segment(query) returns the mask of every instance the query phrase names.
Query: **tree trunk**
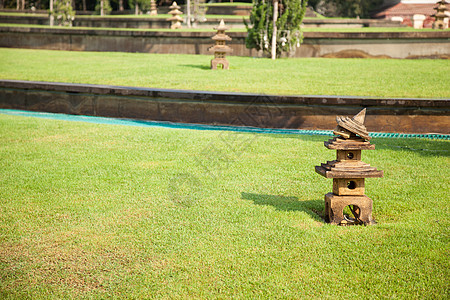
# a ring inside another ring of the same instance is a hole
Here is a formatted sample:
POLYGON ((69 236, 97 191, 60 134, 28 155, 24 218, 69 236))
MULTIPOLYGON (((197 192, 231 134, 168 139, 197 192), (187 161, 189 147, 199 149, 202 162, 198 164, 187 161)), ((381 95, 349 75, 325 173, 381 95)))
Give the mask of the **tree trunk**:
POLYGON ((193 13, 194 17, 193 15, 194 23, 192 25, 193 27, 197 27, 200 18, 199 15, 199 0, 194 0, 193 9, 194 10, 193 13))
POLYGON ((119 0, 119 11, 123 11, 124 9, 123 0, 119 0))
POLYGON ((103 16, 104 16, 104 0, 101 0, 100 3, 100 15, 103 16))
POLYGON ((186 4, 187 6, 187 27, 190 28, 191 28, 191 13, 190 4, 190 0, 187 0, 186 4))
POLYGON ((49 6, 51 7, 49 7, 50 13, 50 21, 49 19, 50 26, 54 26, 54 22, 53 7, 53 0, 50 0, 49 6))
POLYGON ((138 15, 139 13, 139 5, 136 1, 135 6, 135 15, 138 15))
POLYGON ((273 25, 272 40, 271 57, 272 59, 276 59, 276 55, 277 37, 277 28, 276 23, 278 16, 278 0, 274 0, 273 5, 274 6, 273 11, 273 25))
POLYGON ((87 10, 86 0, 82 0, 83 11, 86 12, 87 10))

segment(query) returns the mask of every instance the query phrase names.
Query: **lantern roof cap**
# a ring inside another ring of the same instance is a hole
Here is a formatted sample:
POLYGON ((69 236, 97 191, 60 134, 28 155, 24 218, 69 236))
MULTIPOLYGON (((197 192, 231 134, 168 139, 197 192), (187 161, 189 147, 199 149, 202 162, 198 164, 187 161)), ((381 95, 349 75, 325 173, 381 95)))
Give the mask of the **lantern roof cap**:
POLYGON ((366 140, 370 140, 371 139, 364 124, 365 120, 366 110, 366 108, 362 110, 352 118, 351 118, 344 116, 337 116, 336 119, 338 126, 350 132, 351 133, 358 135, 364 139, 366 140))
POLYGON ((176 2, 175 0, 169 8, 172 9, 180 9, 181 8, 176 2))
POLYGON ((227 30, 230 28, 226 26, 223 19, 222 18, 218 26, 213 28, 215 30, 227 30))

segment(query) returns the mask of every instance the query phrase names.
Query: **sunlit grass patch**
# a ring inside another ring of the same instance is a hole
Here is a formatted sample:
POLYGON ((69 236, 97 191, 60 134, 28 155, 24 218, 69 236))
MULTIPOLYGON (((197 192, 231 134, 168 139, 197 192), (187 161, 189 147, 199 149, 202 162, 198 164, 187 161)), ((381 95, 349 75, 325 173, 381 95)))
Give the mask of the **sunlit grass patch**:
POLYGON ((0 52, 0 78, 7 79, 28 80, 58 82, 99 84, 159 88, 258 93, 290 95, 344 95, 382 97, 450 98, 450 81, 441 79, 449 72, 450 60, 349 59, 302 58, 298 59, 281 59, 275 60, 232 56, 228 57, 230 64, 230 70, 210 70, 210 62, 213 56, 195 55, 182 55, 102 52, 78 52, 11 49, 2 48, 0 52))

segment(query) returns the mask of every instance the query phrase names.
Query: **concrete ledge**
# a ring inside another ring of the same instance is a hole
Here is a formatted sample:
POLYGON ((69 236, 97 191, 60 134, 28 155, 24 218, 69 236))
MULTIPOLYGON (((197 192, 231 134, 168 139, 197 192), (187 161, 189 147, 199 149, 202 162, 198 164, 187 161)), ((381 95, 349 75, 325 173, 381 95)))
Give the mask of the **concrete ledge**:
POLYGON ((0 108, 98 116, 176 122, 220 125, 251 126, 265 128, 283 128, 317 130, 329 130, 335 128, 335 115, 354 115, 365 106, 368 110, 366 124, 368 130, 373 132, 428 133, 450 134, 450 99, 393 99, 335 96, 286 96, 197 91, 142 88, 111 86, 71 84, 59 83, 0 80, 0 108))
MULTIPOLYGON (((35 33, 50 33, 80 35, 89 35, 128 36, 138 36, 181 37, 204 37, 211 38, 216 32, 200 32, 178 31, 171 30, 166 31, 162 30, 158 31, 118 30, 100 29, 79 29, 75 27, 70 28, 64 27, 45 28, 31 27, 13 27, 5 26, 0 28, 0 32, 35 33)), ((450 31, 437 31, 422 31, 400 32, 304 32, 303 34, 305 39, 377 39, 381 40, 392 39, 438 39, 450 41, 450 31)), ((236 38, 243 38, 247 37, 247 32, 227 32, 227 34, 236 38)))
POLYGON ((323 19, 315 18, 313 19, 304 19, 302 24, 306 27, 315 27, 334 28, 332 27, 341 28, 351 28, 374 27, 404 27, 400 21, 383 20, 369 19, 323 19))
MULTIPOLYGON (((231 6, 219 5, 210 4, 205 7, 206 9, 206 14, 217 15, 230 15, 249 16, 250 14, 252 9, 252 5, 229 5, 231 6)), ((187 11, 186 10, 183 5, 183 11, 187 11)))
MULTIPOLYGON (((8 47, 38 49, 82 51, 108 51, 158 53, 191 54, 199 54, 210 55, 208 48, 214 43, 211 39, 213 32, 144 31, 134 30, 127 31, 117 30, 50 28, 16 27, 0 27, 0 47, 8 47)), ((304 32, 304 42, 295 52, 294 57, 323 57, 333 55, 339 56, 344 51, 357 52, 359 57, 422 58, 450 58, 450 31, 435 31, 431 32, 304 32)), ((234 40, 228 43, 233 50, 233 55, 242 56, 257 56, 256 51, 247 49, 245 45, 246 32, 231 32, 227 34, 234 40)))

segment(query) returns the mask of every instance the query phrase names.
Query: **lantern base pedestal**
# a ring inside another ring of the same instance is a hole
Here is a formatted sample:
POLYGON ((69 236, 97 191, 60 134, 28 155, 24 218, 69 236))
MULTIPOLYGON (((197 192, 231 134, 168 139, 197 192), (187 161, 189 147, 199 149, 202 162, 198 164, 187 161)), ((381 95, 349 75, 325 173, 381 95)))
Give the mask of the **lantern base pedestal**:
POLYGON ((356 224, 373 225, 377 223, 372 218, 372 212, 373 202, 370 198, 365 195, 355 196, 338 196, 332 193, 325 194, 325 215, 326 221, 332 224, 337 225, 358 225, 356 224), (343 212, 345 207, 349 206, 354 216, 352 217, 346 216, 343 212))
POLYGON ((211 69, 217 69, 217 66, 221 64, 223 67, 223 69, 229 69, 229 62, 224 58, 215 58, 211 60, 211 69))

